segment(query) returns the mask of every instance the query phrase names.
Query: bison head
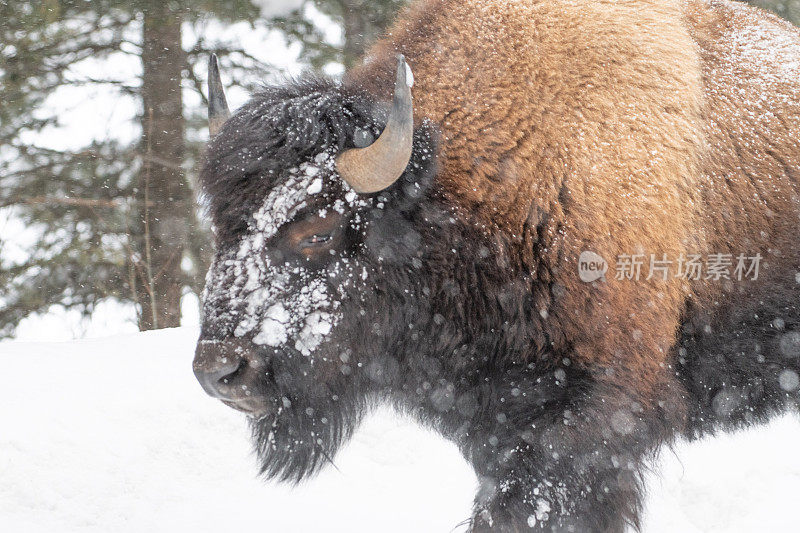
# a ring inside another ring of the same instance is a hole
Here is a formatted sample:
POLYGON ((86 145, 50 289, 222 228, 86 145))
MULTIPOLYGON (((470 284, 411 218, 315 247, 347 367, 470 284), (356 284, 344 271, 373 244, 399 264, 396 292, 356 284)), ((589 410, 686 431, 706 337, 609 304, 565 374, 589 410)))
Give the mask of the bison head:
POLYGON ((386 106, 364 93, 323 80, 308 80, 262 91, 230 118, 212 57, 209 97, 212 135, 201 180, 216 237, 216 257, 208 272, 203 299, 202 327, 193 371, 208 394, 249 415, 265 474, 295 481, 316 470, 353 430, 370 398, 398 379, 400 368, 396 347, 404 342, 409 326, 402 316, 403 302, 418 290, 401 280, 419 259, 422 236, 413 225, 434 173, 435 130, 424 122, 414 133, 408 67, 399 59, 394 102, 386 106))

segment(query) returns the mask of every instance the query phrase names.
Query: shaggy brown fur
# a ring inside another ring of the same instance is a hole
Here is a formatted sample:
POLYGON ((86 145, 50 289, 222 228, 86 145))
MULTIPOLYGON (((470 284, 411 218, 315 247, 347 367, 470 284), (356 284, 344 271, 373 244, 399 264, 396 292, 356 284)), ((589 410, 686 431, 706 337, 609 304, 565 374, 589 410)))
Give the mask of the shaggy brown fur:
MULTIPOLYGON (((685 15, 701 59, 705 103, 702 123, 706 146, 704 152, 700 186, 702 193, 702 219, 697 230, 705 233, 709 250, 724 252, 759 252, 766 258, 762 285, 768 284, 782 265, 800 268, 800 251, 798 233, 800 170, 800 45, 800 35, 795 27, 770 14, 727 2, 692 2, 685 15)), ((699 306, 712 307, 720 289, 731 289, 717 284, 697 288, 699 306)), ((757 291, 758 287, 746 287, 749 292, 757 291)))
POLYGON ((514 236, 525 254, 541 253, 527 259, 547 282, 565 286, 567 297, 555 304, 545 296, 536 304, 551 317, 551 338, 572 344, 576 359, 586 364, 615 365, 643 394, 663 381, 686 299, 696 295, 698 307, 712 307, 722 284, 672 280, 633 283, 609 278, 606 285, 583 284, 576 275, 577 257, 584 250, 594 250, 610 261, 620 254, 667 254, 669 258, 710 252, 797 256, 798 125, 800 81, 785 64, 796 63, 800 38, 794 28, 771 15, 730 2, 657 0, 573 2, 565 1, 437 0, 416 2, 347 81, 382 95, 390 88, 394 53, 403 52, 415 72, 416 113, 439 124, 443 131, 441 188, 474 222, 514 236))

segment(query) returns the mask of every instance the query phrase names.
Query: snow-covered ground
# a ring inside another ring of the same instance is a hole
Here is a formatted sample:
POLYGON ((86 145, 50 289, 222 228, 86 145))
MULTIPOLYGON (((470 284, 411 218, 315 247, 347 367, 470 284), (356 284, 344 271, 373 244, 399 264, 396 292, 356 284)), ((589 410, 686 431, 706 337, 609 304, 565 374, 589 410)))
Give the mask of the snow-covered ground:
MULTIPOLYGON (((271 532, 439 532, 464 531, 458 524, 468 517, 476 479, 453 445, 384 409, 370 417, 349 446, 335 459, 338 469, 328 468, 319 477, 296 488, 258 480, 243 416, 205 396, 190 371, 197 329, 183 328, 149 333, 61 343, 0 342, 0 532, 178 531, 209 532, 248 530, 271 532)), ((645 533, 742 532, 787 532, 800 530, 796 512, 800 486, 800 422, 788 417, 756 430, 678 447, 675 453, 666 452, 651 479, 645 533)))

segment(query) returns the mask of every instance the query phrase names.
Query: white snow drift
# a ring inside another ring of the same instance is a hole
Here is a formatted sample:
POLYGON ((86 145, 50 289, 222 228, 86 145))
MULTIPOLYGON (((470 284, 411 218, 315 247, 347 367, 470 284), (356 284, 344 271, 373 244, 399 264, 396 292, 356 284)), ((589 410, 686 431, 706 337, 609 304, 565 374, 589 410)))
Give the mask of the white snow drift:
MULTIPOLYGON (((4 342, 0 349, 0 531, 11 532, 263 531, 268 532, 436 532, 465 531, 459 523, 468 517, 476 481, 472 472, 453 445, 384 409, 372 416, 336 461, 338 469, 328 468, 318 478, 294 488, 258 480, 243 416, 204 395, 190 370, 197 330, 184 328, 97 340, 56 343, 4 342)), ((661 533, 799 531, 795 510, 800 490, 800 423, 788 416, 767 427, 678 447, 675 453, 666 451, 651 480, 644 532, 661 533)))

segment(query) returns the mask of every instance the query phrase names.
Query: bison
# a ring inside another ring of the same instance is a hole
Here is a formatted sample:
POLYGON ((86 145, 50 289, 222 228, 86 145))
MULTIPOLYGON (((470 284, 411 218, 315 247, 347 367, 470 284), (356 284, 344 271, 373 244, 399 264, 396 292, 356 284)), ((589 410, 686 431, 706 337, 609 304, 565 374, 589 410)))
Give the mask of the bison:
POLYGON ((194 371, 206 392, 248 415, 262 470, 267 476, 295 482, 314 473, 332 458, 373 404, 390 403, 455 442, 480 478, 471 531, 619 532, 639 524, 643 471, 658 449, 683 436, 690 438, 758 423, 799 404, 800 348, 800 36, 794 27, 763 11, 725 0, 418 0, 342 81, 311 77, 264 88, 230 118, 215 60, 211 62, 209 108, 212 134, 200 182, 216 235, 216 257, 208 273, 194 371), (624 265, 662 269, 636 278, 624 265), (581 275, 581 255, 596 270, 591 278, 581 275), (741 258, 751 259, 742 277, 741 258))

